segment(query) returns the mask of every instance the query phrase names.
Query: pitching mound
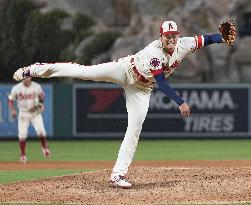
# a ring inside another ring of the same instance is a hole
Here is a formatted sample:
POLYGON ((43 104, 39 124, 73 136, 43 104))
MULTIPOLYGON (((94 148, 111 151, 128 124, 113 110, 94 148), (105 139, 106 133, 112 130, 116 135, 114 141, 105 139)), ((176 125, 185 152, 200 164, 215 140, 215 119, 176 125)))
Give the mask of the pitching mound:
POLYGON ((0 185, 0 196, 1 202, 27 202, 36 203, 40 202, 57 203, 72 203, 95 204, 153 204, 188 203, 237 203, 251 202, 251 167, 194 167, 157 167, 159 168, 135 166, 129 170, 128 179, 134 184, 133 188, 126 190, 112 187, 108 182, 110 174, 110 169, 95 172, 83 173, 79 174, 48 178, 40 180, 21 182, 13 184, 0 185))

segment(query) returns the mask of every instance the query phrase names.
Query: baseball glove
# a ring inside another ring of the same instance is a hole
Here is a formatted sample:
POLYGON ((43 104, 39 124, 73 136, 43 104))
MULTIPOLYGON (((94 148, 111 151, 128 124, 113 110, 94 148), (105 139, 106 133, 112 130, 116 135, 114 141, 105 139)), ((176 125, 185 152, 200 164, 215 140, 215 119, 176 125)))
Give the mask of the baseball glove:
POLYGON ((33 106, 33 107, 28 111, 33 113, 34 112, 40 112, 40 113, 44 111, 44 107, 43 103, 39 102, 38 105, 33 106))
POLYGON ((236 40, 237 34, 237 30, 235 25, 233 21, 234 20, 229 20, 231 21, 223 22, 219 27, 219 31, 221 32, 223 40, 228 46, 233 46, 234 41, 236 40))

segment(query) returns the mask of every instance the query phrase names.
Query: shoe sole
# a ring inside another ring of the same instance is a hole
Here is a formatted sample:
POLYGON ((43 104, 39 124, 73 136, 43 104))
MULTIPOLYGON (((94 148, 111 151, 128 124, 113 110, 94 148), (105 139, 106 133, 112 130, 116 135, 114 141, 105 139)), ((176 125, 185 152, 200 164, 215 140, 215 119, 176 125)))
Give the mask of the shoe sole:
POLYGON ((16 81, 20 81, 20 79, 18 78, 16 74, 14 74, 13 79, 16 81))
POLYGON ((124 189, 130 189, 132 186, 133 185, 129 186, 121 186, 117 184, 115 184, 117 183, 112 181, 112 180, 110 180, 111 186, 115 188, 118 187, 124 189))

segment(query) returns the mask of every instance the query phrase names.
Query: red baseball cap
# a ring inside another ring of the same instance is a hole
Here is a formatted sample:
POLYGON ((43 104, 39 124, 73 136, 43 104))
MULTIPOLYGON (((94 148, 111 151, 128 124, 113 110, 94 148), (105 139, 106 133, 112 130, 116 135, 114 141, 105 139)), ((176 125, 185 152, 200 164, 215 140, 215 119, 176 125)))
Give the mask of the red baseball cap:
POLYGON ((160 28, 160 34, 180 34, 179 30, 178 32, 177 24, 173 21, 166 21, 164 22, 163 22, 160 28))

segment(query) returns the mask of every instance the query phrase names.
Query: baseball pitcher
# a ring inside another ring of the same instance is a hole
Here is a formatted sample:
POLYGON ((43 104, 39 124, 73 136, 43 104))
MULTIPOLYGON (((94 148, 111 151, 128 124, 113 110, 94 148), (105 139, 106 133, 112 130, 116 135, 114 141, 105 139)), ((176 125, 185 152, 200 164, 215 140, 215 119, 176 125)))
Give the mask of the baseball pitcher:
POLYGON ((38 83, 31 81, 31 77, 29 77, 24 80, 13 87, 10 94, 8 98, 8 104, 13 118, 17 118, 17 112, 14 105, 14 101, 17 101, 17 106, 19 110, 18 117, 18 133, 20 148, 20 162, 25 163, 27 162, 26 151, 26 140, 30 123, 33 125, 41 141, 41 145, 43 154, 46 158, 50 156, 50 152, 47 145, 46 134, 43 121, 41 112, 43 112, 44 108, 43 102, 44 100, 44 93, 41 87, 38 83))
POLYGON ((111 174, 110 181, 115 185, 124 188, 130 188, 132 184, 126 178, 126 174, 134 156, 144 120, 145 120, 149 106, 150 94, 156 83, 160 90, 177 103, 182 117, 188 117, 190 113, 189 105, 172 89, 167 80, 170 75, 174 72, 177 66, 181 63, 182 59, 203 47, 215 43, 226 43, 231 46, 236 37, 236 29, 233 23, 227 22, 229 26, 224 27, 222 25, 220 30, 222 34, 204 35, 199 35, 192 37, 184 37, 180 38, 180 34, 177 25, 174 21, 165 21, 160 27, 160 38, 154 41, 137 53, 120 59, 116 61, 92 66, 86 66, 73 63, 61 63, 49 64, 51 63, 34 64, 30 66, 18 69, 14 74, 13 78, 16 80, 22 80, 29 76, 46 78, 57 77, 64 77, 77 78, 87 80, 113 82, 119 84, 124 88, 126 99, 126 106, 128 114, 128 126, 118 154, 117 160, 114 166, 111 174))

